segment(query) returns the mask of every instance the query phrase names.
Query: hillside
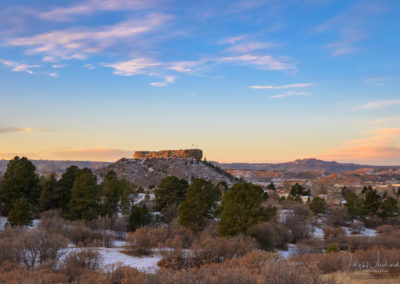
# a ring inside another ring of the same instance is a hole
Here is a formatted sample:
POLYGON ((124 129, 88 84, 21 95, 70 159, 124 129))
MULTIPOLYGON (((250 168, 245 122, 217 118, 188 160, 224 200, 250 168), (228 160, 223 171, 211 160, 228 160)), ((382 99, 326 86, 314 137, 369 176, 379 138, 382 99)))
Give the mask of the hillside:
POLYGON ((354 171, 360 169, 366 168, 385 169, 396 168, 400 168, 400 166, 381 166, 365 165, 350 163, 340 163, 333 161, 324 161, 312 158, 307 159, 299 159, 291 162, 281 163, 222 163, 214 162, 219 166, 224 169, 235 170, 247 170, 270 171, 276 171, 299 172, 318 172, 320 171, 328 174, 332 173, 354 171))
POLYGON ((225 171, 217 168, 211 164, 201 161, 191 159, 175 158, 137 159, 128 159, 124 158, 94 172, 103 177, 108 171, 112 170, 115 171, 120 178, 124 178, 137 185, 147 188, 158 184, 162 178, 172 175, 183 179, 189 180, 193 178, 201 178, 217 182, 224 181, 231 185, 235 180, 235 178, 225 171))

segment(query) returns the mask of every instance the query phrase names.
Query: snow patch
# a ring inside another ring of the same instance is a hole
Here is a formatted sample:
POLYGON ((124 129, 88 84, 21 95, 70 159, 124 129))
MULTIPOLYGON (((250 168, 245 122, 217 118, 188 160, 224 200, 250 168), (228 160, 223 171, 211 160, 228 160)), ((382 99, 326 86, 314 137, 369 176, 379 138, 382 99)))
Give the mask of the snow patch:
POLYGON ((281 250, 278 251, 280 257, 285 259, 296 255, 297 253, 297 249, 296 245, 292 244, 288 244, 288 249, 287 251, 281 250))
MULTIPOLYGON (((155 273, 159 268, 157 264, 162 258, 162 256, 156 254, 149 256, 140 257, 130 256, 125 254, 121 252, 122 248, 109 248, 98 247, 94 248, 90 248, 100 253, 102 270, 106 271, 109 266, 116 265, 125 266, 129 266, 134 268, 141 272, 150 273, 155 273)), ((64 253, 60 259, 60 262, 64 261, 68 254, 75 252, 79 252, 83 248, 68 248, 63 250, 64 253)))

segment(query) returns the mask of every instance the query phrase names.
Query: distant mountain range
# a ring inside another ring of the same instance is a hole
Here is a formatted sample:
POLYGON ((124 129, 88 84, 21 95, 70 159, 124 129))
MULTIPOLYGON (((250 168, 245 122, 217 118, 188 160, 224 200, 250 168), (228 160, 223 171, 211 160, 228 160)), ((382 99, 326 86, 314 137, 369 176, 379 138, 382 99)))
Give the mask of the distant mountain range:
MULTIPOLYGON (((333 161, 325 161, 311 158, 309 159, 299 159, 291 162, 281 163, 225 163, 211 162, 214 164, 225 170, 276 171, 300 173, 305 172, 316 172, 328 174, 335 173, 347 172, 365 168, 380 169, 398 169, 400 166, 387 166, 365 165, 350 163, 340 163, 333 161)), ((113 164, 109 162, 77 161, 73 161, 67 160, 63 161, 49 160, 31 160, 36 167, 37 171, 40 175, 46 175, 54 172, 60 176, 70 165, 75 165, 81 168, 87 167, 95 171, 113 164)), ((8 160, 0 160, 0 176, 6 171, 8 160)))
POLYGON ((307 159, 299 159, 291 162, 281 163, 223 163, 213 162, 217 165, 223 169, 228 170, 249 170, 268 171, 272 171, 301 172, 317 172, 332 173, 353 171, 364 168, 383 169, 400 168, 400 166, 387 166, 365 165, 350 163, 340 163, 333 161, 325 161, 312 158, 307 159))

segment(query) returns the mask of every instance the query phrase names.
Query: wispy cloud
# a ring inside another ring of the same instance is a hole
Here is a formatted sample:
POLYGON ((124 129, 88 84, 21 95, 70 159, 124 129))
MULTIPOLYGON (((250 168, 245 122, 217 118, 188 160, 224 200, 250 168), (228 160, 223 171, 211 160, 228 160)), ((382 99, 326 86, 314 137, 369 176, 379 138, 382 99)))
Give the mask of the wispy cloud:
POLYGON ((277 85, 255 85, 249 86, 249 88, 254 89, 285 89, 300 88, 304 88, 309 87, 315 85, 312 83, 295 83, 295 84, 277 85))
POLYGON ((306 96, 310 95, 306 92, 300 92, 292 91, 288 91, 288 92, 272 96, 271 97, 271 98, 278 99, 286 97, 295 96, 306 96))
POLYGON ((387 117, 379 119, 374 120, 369 123, 371 124, 378 124, 394 122, 400 122, 400 116, 396 116, 392 117, 387 117))
POLYGON ((380 129, 372 130, 365 132, 368 136, 364 138, 348 141, 343 144, 343 146, 329 150, 324 154, 319 155, 318 157, 324 159, 332 159, 341 161, 354 162, 383 163, 399 164, 400 158, 400 128, 384 128, 380 129))
POLYGON ((87 69, 92 70, 96 68, 93 64, 84 64, 83 67, 87 69))
POLYGON ((294 70, 296 69, 294 64, 289 57, 283 56, 285 57, 275 57, 268 55, 264 55, 242 54, 244 55, 232 56, 223 57, 218 61, 223 62, 229 62, 242 65, 250 65, 260 69, 269 70, 294 70))
POLYGON ((166 76, 164 81, 160 82, 154 82, 150 83, 151 86, 160 87, 165 87, 170 84, 175 82, 176 78, 177 77, 171 76, 166 76))
POLYGON ((31 65, 20 63, 13 61, 6 60, 2 59, 0 59, 0 63, 12 69, 12 71, 19 72, 25 72, 31 74, 35 73, 30 69, 41 67, 39 66, 41 65, 31 65))
POLYGON ((91 15, 99 12, 114 11, 139 10, 149 8, 155 5, 158 1, 150 0, 143 1, 141 0, 89 0, 73 6, 55 8, 51 10, 39 13, 38 17, 45 20, 60 21, 68 21, 73 20, 74 16, 83 15, 91 15))
POLYGON ((24 132, 31 132, 36 131, 31 128, 26 128, 10 127, 0 127, 0 133, 7 133, 24 132))
POLYGON ((350 109, 351 111, 368 110, 381 108, 389 106, 400 105, 400 99, 395 99, 397 100, 383 100, 379 101, 371 102, 361 105, 354 107, 350 109))
POLYGON ((193 72, 195 68, 206 62, 204 60, 200 60, 198 61, 178 61, 170 63, 168 69, 178 72, 183 73, 189 73, 193 72))
POLYGON ((113 25, 93 28, 74 28, 63 30, 58 30, 28 37, 13 38, 8 40, 7 43, 12 46, 20 46, 27 47, 27 54, 44 54, 43 61, 53 61, 56 59, 85 59, 88 54, 93 54, 98 53, 115 44, 120 40, 131 40, 136 36, 152 30, 159 26, 167 20, 167 16, 159 14, 152 14, 140 20, 130 20, 113 25))
POLYGON ((278 44, 270 42, 264 42, 252 41, 254 42, 249 42, 241 43, 233 45, 230 47, 225 49, 225 51, 235 53, 246 53, 251 52, 256 50, 260 50, 272 48, 279 46, 278 44))
POLYGON ((104 161, 114 161, 124 157, 128 157, 132 156, 133 152, 121 149, 109 148, 70 148, 66 149, 61 149, 53 153, 56 158, 67 159, 87 160, 104 161))
POLYGON ((148 58, 136 58, 131 60, 118 62, 119 63, 110 64, 106 64, 103 66, 108 67, 109 67, 114 69, 113 74, 117 75, 126 76, 130 76, 140 74, 150 73, 152 68, 153 68, 162 64, 160 63, 148 58))

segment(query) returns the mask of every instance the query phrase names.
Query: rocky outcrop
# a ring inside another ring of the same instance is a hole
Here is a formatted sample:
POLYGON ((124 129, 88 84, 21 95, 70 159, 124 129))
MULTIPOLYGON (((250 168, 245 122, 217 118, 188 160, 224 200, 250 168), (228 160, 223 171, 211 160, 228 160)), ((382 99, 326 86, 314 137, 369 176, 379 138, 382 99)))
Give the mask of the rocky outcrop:
POLYGON ((152 151, 136 151, 134 154, 134 158, 137 159, 150 159, 171 158, 182 158, 200 160, 202 159, 203 152, 199 149, 186 149, 182 150, 174 150, 152 151))
POLYGON ((136 185, 144 188, 148 188, 158 185, 161 179, 167 176, 175 176, 181 179, 185 179, 189 181, 195 178, 202 178, 216 183, 224 180, 227 184, 232 184, 237 181, 234 177, 225 171, 220 169, 209 163, 201 160, 177 158, 147 158, 143 159, 122 159, 114 163, 94 172, 101 177, 103 177, 112 169, 120 178, 124 178, 136 185))

